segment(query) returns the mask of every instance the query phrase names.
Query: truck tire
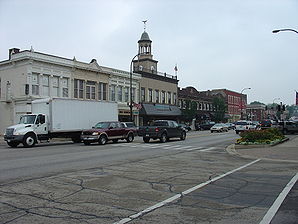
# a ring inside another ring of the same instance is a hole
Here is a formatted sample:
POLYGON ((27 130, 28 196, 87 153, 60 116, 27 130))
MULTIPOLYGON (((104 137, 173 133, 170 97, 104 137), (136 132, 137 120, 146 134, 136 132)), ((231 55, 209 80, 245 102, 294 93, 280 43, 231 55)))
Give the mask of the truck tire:
POLYGON ((160 136, 160 141, 161 143, 165 143, 167 140, 167 134, 166 133, 162 133, 161 138, 160 136))
POLYGON ((20 144, 17 142, 7 142, 8 145, 13 148, 15 148, 20 144))
POLYGON ((107 142, 107 137, 105 135, 101 135, 99 139, 99 144, 101 145, 105 145, 107 142))
POLYGON ((73 143, 81 143, 81 141, 82 141, 80 137, 73 137, 72 139, 73 143))
POLYGON ((28 134, 26 134, 23 139, 23 143, 24 147, 29 148, 29 147, 33 147, 34 146, 36 142, 36 138, 34 134, 30 133, 28 134))
POLYGON ((129 133, 126 139, 127 142, 129 143, 133 141, 134 139, 134 135, 131 133, 129 133))
POLYGON ((185 140, 186 138, 186 132, 182 131, 184 132, 181 133, 180 140, 185 140))
POLYGON ((88 141, 84 141, 84 143, 83 141, 84 145, 90 145, 92 143, 88 141))
POLYGON ((149 143, 150 139, 151 138, 145 137, 143 137, 143 141, 146 143, 149 143))

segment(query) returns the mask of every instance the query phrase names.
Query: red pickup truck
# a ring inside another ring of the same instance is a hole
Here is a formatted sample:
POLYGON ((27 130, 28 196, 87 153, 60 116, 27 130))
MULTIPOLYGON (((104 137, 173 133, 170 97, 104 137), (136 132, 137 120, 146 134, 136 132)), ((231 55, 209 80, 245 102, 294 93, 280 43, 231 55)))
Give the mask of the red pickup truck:
POLYGON ((117 121, 113 121, 111 122, 100 122, 95 125, 92 129, 86 130, 83 131, 81 137, 82 140, 85 145, 89 145, 94 142, 96 142, 102 145, 106 144, 108 141, 112 140, 115 144, 119 139, 124 140, 124 139, 128 142, 132 142, 134 139, 134 130, 131 128, 126 127, 123 123, 117 121))

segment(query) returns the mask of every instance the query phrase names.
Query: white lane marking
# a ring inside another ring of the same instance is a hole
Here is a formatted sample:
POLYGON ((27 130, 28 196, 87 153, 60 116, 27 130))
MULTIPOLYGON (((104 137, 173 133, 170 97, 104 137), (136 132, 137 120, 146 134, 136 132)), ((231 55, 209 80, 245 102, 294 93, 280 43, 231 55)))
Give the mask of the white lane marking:
POLYGON ((287 195, 298 179, 298 173, 296 173, 296 174, 290 181, 279 195, 273 204, 267 212, 260 223, 261 224, 269 224, 277 212, 282 203, 287 195))
POLYGON ((189 189, 184 191, 180 194, 177 194, 172 197, 169 198, 152 206, 145 209, 146 210, 140 211, 140 212, 130 216, 119 221, 114 223, 115 224, 124 224, 129 222, 154 210, 172 202, 182 197, 183 196, 188 194, 211 183, 216 181, 235 172, 245 168, 256 163, 260 161, 262 159, 258 159, 249 163, 237 168, 230 171, 205 182, 197 185, 189 189))
POLYGON ((210 147, 208 148, 207 148, 199 151, 203 152, 210 151, 218 148, 214 147, 210 147))

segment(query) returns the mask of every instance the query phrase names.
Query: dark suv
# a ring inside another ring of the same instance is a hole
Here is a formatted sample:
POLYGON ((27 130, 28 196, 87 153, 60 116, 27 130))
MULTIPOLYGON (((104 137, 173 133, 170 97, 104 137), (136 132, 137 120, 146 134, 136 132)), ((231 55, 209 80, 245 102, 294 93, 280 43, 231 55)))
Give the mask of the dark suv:
POLYGON ((268 119, 264 119, 266 120, 262 120, 260 123, 260 128, 263 129, 271 128, 275 128, 277 127, 277 123, 275 121, 268 119))

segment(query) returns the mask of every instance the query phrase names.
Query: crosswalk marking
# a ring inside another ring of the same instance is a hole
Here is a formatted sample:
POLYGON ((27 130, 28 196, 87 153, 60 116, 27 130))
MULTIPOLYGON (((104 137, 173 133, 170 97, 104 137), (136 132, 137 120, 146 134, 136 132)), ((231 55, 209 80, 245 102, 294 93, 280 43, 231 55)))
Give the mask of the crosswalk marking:
POLYGON ((173 150, 192 151, 196 150, 202 152, 207 152, 218 149, 220 148, 216 147, 212 147, 194 146, 189 145, 187 146, 183 145, 158 143, 148 144, 143 143, 139 143, 135 142, 137 143, 128 143, 130 144, 125 143, 111 144, 111 146, 116 147, 130 147, 134 148, 153 149, 158 149, 173 150))

